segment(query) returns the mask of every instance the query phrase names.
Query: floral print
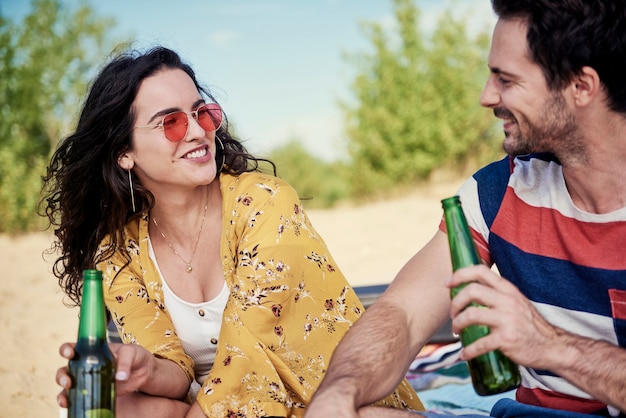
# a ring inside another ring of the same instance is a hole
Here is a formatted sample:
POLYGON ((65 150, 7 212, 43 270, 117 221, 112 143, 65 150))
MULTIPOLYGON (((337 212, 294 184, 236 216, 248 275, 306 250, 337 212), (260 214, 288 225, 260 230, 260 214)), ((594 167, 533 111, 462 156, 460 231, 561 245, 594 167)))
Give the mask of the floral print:
MULTIPOLYGON (((338 343, 363 310, 360 301, 335 264, 325 244, 311 225, 294 190, 283 181, 275 177, 258 173, 246 173, 239 176, 220 175, 223 209, 222 236, 220 250, 225 278, 231 292, 224 311, 214 366, 196 398, 207 417, 301 417, 315 390, 321 382, 333 352, 338 343)), ((131 260, 125 259, 120 252, 99 265, 105 276, 105 295, 107 306, 124 342, 141 344, 156 355, 177 362, 192 380, 194 375, 193 362, 183 351, 163 302, 162 283, 148 255, 147 242, 147 217, 127 224, 125 237, 131 260)), ((394 393, 378 404, 399 408, 423 409, 418 397, 405 379, 394 393)))

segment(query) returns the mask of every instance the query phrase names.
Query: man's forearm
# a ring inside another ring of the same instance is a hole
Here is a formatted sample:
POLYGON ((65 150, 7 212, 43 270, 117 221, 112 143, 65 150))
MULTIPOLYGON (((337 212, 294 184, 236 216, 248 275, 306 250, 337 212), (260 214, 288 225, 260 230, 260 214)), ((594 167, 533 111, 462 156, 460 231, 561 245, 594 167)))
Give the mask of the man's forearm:
POLYGON ((334 353, 327 373, 308 408, 307 418, 323 418, 330 416, 337 418, 354 418, 359 416, 359 408, 373 403, 384 398, 395 389, 405 375, 406 371, 420 349, 448 317, 450 298, 445 282, 451 273, 451 265, 439 261, 443 255, 448 257, 447 237, 439 230, 430 242, 405 265, 385 292, 364 314, 353 326, 343 339, 334 353))
POLYGON ((410 363, 412 356, 407 329, 408 325, 405 311, 384 300, 377 300, 349 331, 334 354, 328 371, 318 392, 322 393, 329 388, 353 399, 356 407, 373 403, 383 398, 395 389, 402 379, 410 363))
POLYGON ((564 349, 554 353, 559 359, 558 366, 553 371, 599 400, 619 409, 626 413, 626 350, 604 341, 593 340, 564 332, 560 346, 564 349))

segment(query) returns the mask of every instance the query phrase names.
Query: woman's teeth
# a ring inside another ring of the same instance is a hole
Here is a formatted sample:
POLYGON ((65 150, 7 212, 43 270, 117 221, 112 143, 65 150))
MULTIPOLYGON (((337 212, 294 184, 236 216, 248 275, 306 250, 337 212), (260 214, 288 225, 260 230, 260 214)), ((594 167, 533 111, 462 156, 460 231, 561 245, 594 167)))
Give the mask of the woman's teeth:
POLYGON ((207 153, 207 149, 205 148, 199 150, 193 151, 185 155, 184 158, 194 159, 195 158, 200 158, 206 155, 207 153))

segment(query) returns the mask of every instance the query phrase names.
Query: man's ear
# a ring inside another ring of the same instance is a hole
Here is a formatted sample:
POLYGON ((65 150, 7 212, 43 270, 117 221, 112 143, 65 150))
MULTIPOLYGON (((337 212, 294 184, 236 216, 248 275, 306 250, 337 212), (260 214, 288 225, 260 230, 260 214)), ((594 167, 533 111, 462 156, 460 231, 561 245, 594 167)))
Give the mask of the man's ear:
POLYGON ((118 159, 118 166, 124 170, 131 170, 134 166, 134 162, 132 158, 128 153, 123 153, 118 159))
POLYGON ((573 77, 572 83, 574 99, 578 106, 585 106, 597 99, 597 95, 601 93, 601 85, 600 78, 596 70, 588 66, 583 66, 579 73, 573 77))

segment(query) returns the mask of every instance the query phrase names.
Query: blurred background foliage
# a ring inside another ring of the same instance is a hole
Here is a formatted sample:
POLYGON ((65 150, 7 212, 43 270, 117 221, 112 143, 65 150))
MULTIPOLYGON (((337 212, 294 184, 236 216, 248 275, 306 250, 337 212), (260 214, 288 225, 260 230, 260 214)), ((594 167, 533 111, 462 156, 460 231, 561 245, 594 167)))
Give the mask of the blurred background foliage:
POLYGON ((352 196, 366 196, 428 179, 436 169, 461 173, 483 161, 490 160, 500 151, 500 142, 494 132, 494 119, 491 112, 479 106, 479 97, 487 77, 486 67, 489 37, 485 32, 473 37, 468 33, 467 22, 455 19, 449 11, 441 15, 435 31, 428 36, 418 27, 419 11, 410 0, 394 0, 397 33, 387 33, 379 24, 366 24, 363 29, 374 47, 373 54, 351 57, 358 72, 351 89, 355 99, 353 104, 344 104, 351 169, 350 185, 352 196))
MULTIPOLYGON (((391 192, 428 180, 439 171, 464 174, 502 153, 492 113, 480 107, 478 101, 487 73, 488 34, 469 35, 467 21, 454 18, 451 12, 442 13, 435 32, 426 33, 418 25, 420 11, 413 0, 393 0, 396 23, 391 31, 376 23, 364 23, 362 29, 372 46, 369 53, 351 52, 345 56, 346 62, 354 67, 356 75, 350 88, 351 99, 337 104, 345 116, 345 128, 348 160, 324 161, 310 154, 297 138, 273 150, 267 157, 276 163, 279 176, 290 182, 307 202, 306 207, 330 207, 340 202, 380 198, 391 192)), ((116 21, 95 14, 86 4, 70 10, 57 0, 32 0, 31 13, 20 22, 9 21, 0 14, 0 232, 14 233, 37 230, 44 224, 36 212, 45 167, 59 139, 68 133, 75 122, 90 79, 112 50, 124 48, 129 43, 112 35, 116 21)))
POLYGON ((90 76, 106 54, 110 53, 115 38, 109 34, 115 21, 96 16, 86 5, 70 11, 62 7, 57 0, 33 0, 32 12, 20 22, 13 22, 0 15, 0 232, 14 232, 35 230, 42 221, 35 213, 42 184, 41 179, 52 151, 62 133, 68 131, 67 125, 75 121, 90 76))
POLYGON ((348 198, 351 193, 349 181, 350 174, 349 167, 342 161, 327 162, 309 153, 301 142, 296 139, 292 139, 284 145, 274 149, 268 158, 276 164, 278 176, 289 182, 297 190, 299 195, 306 203, 307 208, 313 207, 322 208, 331 207, 337 203, 348 198))

